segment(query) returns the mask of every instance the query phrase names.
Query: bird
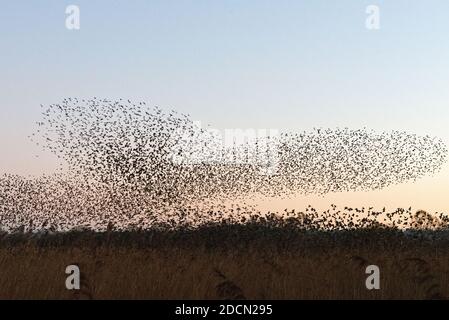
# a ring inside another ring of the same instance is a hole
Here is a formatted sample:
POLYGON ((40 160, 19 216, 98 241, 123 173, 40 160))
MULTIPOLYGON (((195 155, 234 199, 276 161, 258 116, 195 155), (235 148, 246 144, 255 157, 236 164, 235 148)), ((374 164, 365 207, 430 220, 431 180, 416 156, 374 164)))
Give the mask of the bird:
MULTIPOLYGON (((200 129, 190 116, 143 102, 133 103, 130 98, 117 100, 95 97, 91 99, 67 98, 58 103, 45 106, 32 139, 46 150, 57 155, 68 170, 32 179, 9 174, 0 178, 0 191, 1 225, 15 231, 26 221, 33 221, 27 228, 64 231, 79 228, 90 228, 97 231, 106 230, 112 225, 117 229, 174 228, 218 222, 266 221, 263 223, 285 223, 277 219, 286 213, 261 213, 246 203, 246 199, 277 197, 287 198, 296 195, 324 195, 337 192, 353 192, 383 189, 399 183, 412 183, 420 178, 438 172, 447 160, 447 148, 442 139, 399 131, 377 132, 366 129, 330 128, 286 132, 273 136, 256 135, 253 139, 242 139, 242 143, 225 144, 208 127, 200 129), (240 204, 235 208, 218 205, 229 201, 240 204)), ((300 227, 316 230, 323 228, 330 230, 349 229, 373 225, 385 216, 386 221, 394 221, 396 215, 401 214, 404 222, 411 211, 386 212, 385 207, 380 211, 346 207, 339 211, 335 204, 330 209, 320 212, 311 206, 303 210, 286 210, 300 227)))

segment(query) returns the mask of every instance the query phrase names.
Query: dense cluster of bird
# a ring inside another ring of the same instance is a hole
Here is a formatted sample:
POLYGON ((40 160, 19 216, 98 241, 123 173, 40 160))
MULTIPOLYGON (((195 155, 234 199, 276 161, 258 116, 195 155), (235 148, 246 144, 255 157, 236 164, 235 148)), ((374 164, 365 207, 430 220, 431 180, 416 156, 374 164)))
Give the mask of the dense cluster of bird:
MULTIPOLYGON (((43 116, 32 139, 61 158, 69 168, 59 174, 32 179, 8 175, 0 177, 0 226, 10 230, 19 227, 29 230, 45 229, 66 230, 76 227, 90 228, 100 230, 112 225, 124 228, 175 227, 221 221, 239 221, 250 218, 257 209, 246 207, 236 210, 216 204, 231 200, 241 203, 248 197, 265 196, 287 197, 293 194, 325 194, 331 192, 376 190, 395 184, 413 181, 421 177, 438 172, 446 161, 447 148, 440 139, 397 131, 378 133, 364 129, 316 129, 311 132, 282 133, 264 140, 260 138, 224 148, 220 144, 211 146, 209 131, 200 128, 187 116, 173 111, 168 113, 142 102, 134 103, 128 100, 85 99, 67 98, 61 103, 43 107, 43 116), (221 161, 225 152, 228 157, 246 155, 247 161, 221 161), (191 148, 194 139, 196 148, 191 148)), ((342 226, 344 214, 335 211, 330 217, 320 214, 320 224, 329 228, 342 226)))

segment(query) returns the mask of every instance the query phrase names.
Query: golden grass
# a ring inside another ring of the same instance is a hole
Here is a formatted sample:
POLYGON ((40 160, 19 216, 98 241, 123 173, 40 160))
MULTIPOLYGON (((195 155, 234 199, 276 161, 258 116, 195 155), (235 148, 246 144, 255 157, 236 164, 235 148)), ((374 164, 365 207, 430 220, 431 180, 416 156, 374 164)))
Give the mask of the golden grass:
POLYGON ((4 235, 0 243, 0 299, 405 299, 441 299, 449 296, 449 246, 445 237, 429 240, 429 233, 419 235, 415 238, 407 237, 396 231, 380 230, 364 230, 329 234, 323 233, 311 234, 299 231, 266 229, 262 227, 224 226, 195 231, 163 232, 97 233, 89 232, 49 235, 38 238, 28 235, 4 235), (80 267, 82 276, 82 287, 80 291, 68 291, 65 287, 65 267, 74 263, 80 267), (370 264, 379 265, 381 274, 381 290, 367 290, 365 286, 365 267, 370 264))

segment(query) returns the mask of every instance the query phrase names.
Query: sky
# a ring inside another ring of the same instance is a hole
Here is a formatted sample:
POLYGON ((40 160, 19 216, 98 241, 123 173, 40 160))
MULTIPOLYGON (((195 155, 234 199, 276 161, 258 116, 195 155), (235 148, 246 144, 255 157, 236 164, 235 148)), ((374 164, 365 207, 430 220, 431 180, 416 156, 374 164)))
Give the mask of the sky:
MULTIPOLYGON (((228 0, 218 1, 99 1, 27 1, 0 1, 0 173, 36 175, 53 171, 57 162, 50 154, 44 154, 27 138, 40 118, 41 106, 59 102, 66 97, 127 98, 190 114, 191 118, 218 128, 270 128, 293 131, 324 127, 368 128, 381 131, 394 129, 440 137, 449 144, 449 58, 449 2, 445 0, 418 1, 414 0, 374 1, 341 0, 273 1, 228 0), (80 30, 66 29, 66 8, 76 4, 80 10, 80 30), (366 7, 375 4, 380 10, 379 30, 366 29, 366 7)), ((416 182, 372 192, 333 194, 323 197, 298 197, 290 200, 266 199, 266 206, 303 207, 309 203, 325 206, 333 203, 358 206, 407 207, 449 212, 449 169, 447 164, 440 174, 416 182)))

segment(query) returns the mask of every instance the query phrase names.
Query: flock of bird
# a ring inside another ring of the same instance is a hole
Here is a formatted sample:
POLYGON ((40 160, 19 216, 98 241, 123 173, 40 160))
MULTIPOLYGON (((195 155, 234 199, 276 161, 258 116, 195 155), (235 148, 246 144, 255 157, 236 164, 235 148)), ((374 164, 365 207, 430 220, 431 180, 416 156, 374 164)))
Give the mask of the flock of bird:
MULTIPOLYGON (((399 183, 412 182, 424 176, 437 173, 446 161, 447 147, 440 139, 398 131, 376 132, 363 129, 316 129, 311 132, 282 133, 271 137, 258 138, 231 146, 211 145, 210 132, 200 128, 186 115, 164 111, 157 107, 150 107, 144 102, 133 103, 129 100, 85 99, 67 98, 61 103, 43 107, 42 118, 32 139, 44 148, 56 154, 68 168, 57 174, 32 179, 13 175, 0 176, 0 227, 5 230, 54 230, 63 231, 79 228, 102 230, 111 226, 123 229, 140 229, 160 227, 176 228, 222 221, 233 222, 251 219, 254 215, 265 216, 254 208, 243 205, 235 209, 219 204, 229 200, 242 204, 244 200, 253 197, 288 197, 294 195, 318 194, 323 195, 331 192, 364 191, 380 189, 399 183), (233 155, 248 160, 244 161, 229 161, 233 155)), ((346 222, 342 223, 340 211, 331 215, 321 214, 314 221, 327 228, 349 226, 346 222)))

